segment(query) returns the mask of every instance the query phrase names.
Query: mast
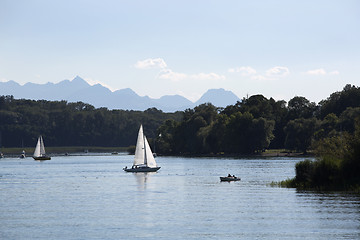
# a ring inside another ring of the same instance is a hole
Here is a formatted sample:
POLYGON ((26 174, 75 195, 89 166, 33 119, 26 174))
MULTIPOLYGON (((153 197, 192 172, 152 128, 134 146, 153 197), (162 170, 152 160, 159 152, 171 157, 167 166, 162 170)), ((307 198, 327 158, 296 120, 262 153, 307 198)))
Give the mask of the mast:
POLYGON ((40 154, 41 156, 45 155, 45 151, 44 144, 42 136, 40 136, 40 154))
POLYGON ((145 140, 145 136, 143 133, 143 137, 144 141, 143 140, 144 144, 144 163, 147 167, 147 160, 146 147, 145 142, 146 138, 145 140))

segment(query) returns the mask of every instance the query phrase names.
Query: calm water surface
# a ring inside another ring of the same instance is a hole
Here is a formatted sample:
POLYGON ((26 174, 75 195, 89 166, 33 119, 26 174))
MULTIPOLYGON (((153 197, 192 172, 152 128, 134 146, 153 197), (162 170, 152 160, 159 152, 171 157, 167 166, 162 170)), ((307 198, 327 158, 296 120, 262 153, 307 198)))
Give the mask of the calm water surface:
POLYGON ((122 167, 132 165, 132 156, 125 155, 53 157, 51 161, 37 162, 29 158, 23 159, 6 158, 0 160, 0 239, 360 239, 360 195, 337 193, 300 192, 293 189, 270 187, 269 183, 286 179, 294 176, 294 166, 300 159, 275 158, 271 159, 221 159, 158 157, 157 162, 162 167, 159 172, 150 174, 123 172, 122 167), (220 182, 219 177, 230 173, 242 177, 240 182, 220 182))

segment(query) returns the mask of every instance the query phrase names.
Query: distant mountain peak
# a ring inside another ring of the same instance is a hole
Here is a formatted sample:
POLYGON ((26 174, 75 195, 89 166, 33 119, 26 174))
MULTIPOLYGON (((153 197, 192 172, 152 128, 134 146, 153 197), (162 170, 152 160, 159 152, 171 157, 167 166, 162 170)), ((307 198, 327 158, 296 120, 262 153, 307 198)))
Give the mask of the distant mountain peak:
POLYGON ((121 89, 114 91, 114 93, 119 94, 133 95, 137 95, 132 89, 128 88, 123 88, 125 89, 121 89))
POLYGON ((76 75, 72 81, 76 81, 81 80, 79 81, 84 81, 84 79, 77 75, 77 77, 76 75))
MULTIPOLYGON (((13 80, 10 80, 6 82, 2 82, 5 83, 13 85, 19 86, 21 85, 13 80)), ((1 83, 1 82, 0 81, 0 83, 1 83)))
POLYGON ((241 100, 232 92, 221 88, 217 89, 210 89, 194 104, 197 105, 204 103, 210 102, 214 105, 218 107, 225 107, 229 105, 234 104, 238 101, 241 100))
POLYGON ((49 82, 45 84, 40 84, 28 83, 23 86, 14 81, 0 82, 0 95, 12 95, 16 98, 21 98, 37 100, 42 99, 53 101, 64 100, 71 102, 81 101, 92 105, 95 107, 106 107, 110 109, 138 110, 143 111, 149 108, 156 108, 163 111, 170 112, 181 111, 205 103, 209 102, 218 107, 225 107, 228 105, 235 104, 239 99, 235 94, 222 88, 218 89, 210 89, 195 103, 180 95, 165 95, 158 99, 154 99, 147 96, 139 96, 136 92, 129 88, 120 89, 113 92, 108 88, 100 84, 91 85, 85 80, 78 75, 72 80, 63 80, 56 84, 49 82))
POLYGON ((91 86, 89 83, 82 78, 78 76, 76 76, 71 82, 71 83, 75 83, 76 85, 91 86))
POLYGON ((216 89, 208 89, 204 95, 207 94, 212 94, 227 93, 233 93, 230 91, 226 90, 223 88, 220 88, 216 89))

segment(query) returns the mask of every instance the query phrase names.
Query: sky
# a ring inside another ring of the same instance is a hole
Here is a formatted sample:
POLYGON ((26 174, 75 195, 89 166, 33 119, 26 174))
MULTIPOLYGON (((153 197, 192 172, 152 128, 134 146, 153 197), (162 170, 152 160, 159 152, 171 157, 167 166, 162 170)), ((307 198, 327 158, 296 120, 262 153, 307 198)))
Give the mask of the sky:
POLYGON ((335 91, 341 91, 346 84, 360 86, 360 1, 354 0, 305 0, 301 1, 289 0, 190 0, 130 0, 126 1, 98 0, 0 0, 0 81, 5 82, 11 80, 24 84, 30 82, 42 84, 49 82, 55 83, 80 76, 91 84, 100 83, 113 91, 126 88, 130 88, 140 95, 156 98, 166 95, 181 95, 192 101, 198 100, 208 89, 221 88, 232 91, 240 98, 257 94, 261 94, 268 98, 287 101, 296 96, 303 96, 316 103, 328 97, 335 91))

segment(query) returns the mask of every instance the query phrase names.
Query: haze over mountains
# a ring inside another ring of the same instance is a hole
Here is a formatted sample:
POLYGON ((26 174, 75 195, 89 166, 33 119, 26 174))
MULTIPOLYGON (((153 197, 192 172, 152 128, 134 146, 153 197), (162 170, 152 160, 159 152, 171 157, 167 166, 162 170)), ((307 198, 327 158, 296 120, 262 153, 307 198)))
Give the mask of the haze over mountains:
POLYGON ((170 95, 164 96, 158 99, 154 99, 147 96, 140 96, 129 88, 118 90, 113 92, 100 84, 91 85, 77 75, 72 81, 68 80, 64 80, 56 84, 52 83, 40 84, 28 83, 21 85, 14 81, 0 82, 0 95, 12 95, 19 100, 20 98, 38 100, 42 99, 54 101, 65 100, 69 102, 76 102, 81 101, 92 105, 97 108, 101 107, 105 107, 109 109, 140 110, 142 111, 152 107, 159 109, 165 112, 172 112, 194 107, 203 103, 209 102, 218 107, 224 107, 235 104, 239 99, 233 92, 222 89, 209 89, 198 101, 193 102, 180 95, 170 95))

